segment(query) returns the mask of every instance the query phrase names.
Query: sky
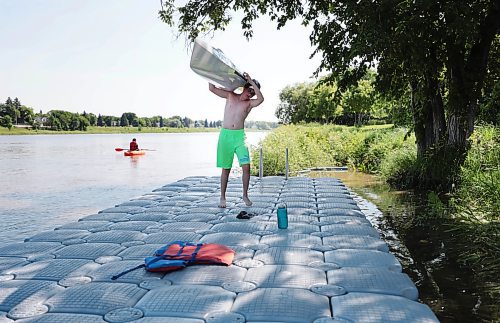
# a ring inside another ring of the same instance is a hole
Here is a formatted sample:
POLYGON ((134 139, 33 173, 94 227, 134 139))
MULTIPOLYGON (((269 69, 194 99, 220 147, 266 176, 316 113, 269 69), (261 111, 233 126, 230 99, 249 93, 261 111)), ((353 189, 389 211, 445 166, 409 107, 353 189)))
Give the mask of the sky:
MULTIPOLYGON (((0 44, 0 102, 4 102, 9 97, 18 97, 23 105, 45 112, 56 109, 80 113, 84 111, 96 114, 120 116, 125 112, 134 112, 140 117, 151 117, 157 115, 168 117, 178 115, 195 119, 222 120, 225 101, 209 92, 207 82, 190 69, 191 47, 187 46, 184 36, 178 37, 176 30, 163 23, 158 17, 161 2, 153 0, 0 0, 0 44)), ((288 85, 313 80, 312 76, 321 61, 319 57, 308 59, 313 50, 309 41, 310 28, 303 27, 296 20, 278 31, 275 24, 265 17, 254 21, 254 37, 248 41, 243 35, 239 19, 235 19, 225 31, 219 31, 202 39, 213 46, 221 49, 240 70, 247 72, 261 83, 264 103, 252 111, 247 120, 264 121, 278 121, 274 115, 279 102, 279 92, 288 85)))

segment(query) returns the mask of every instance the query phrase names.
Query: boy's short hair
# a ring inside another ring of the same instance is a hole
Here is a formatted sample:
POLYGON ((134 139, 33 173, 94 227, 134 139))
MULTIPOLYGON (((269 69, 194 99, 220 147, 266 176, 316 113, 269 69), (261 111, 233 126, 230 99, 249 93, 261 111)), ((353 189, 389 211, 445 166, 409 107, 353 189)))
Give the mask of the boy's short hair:
MULTIPOLYGON (((257 86, 260 90, 261 86, 259 82, 255 79, 253 79, 253 81, 257 86)), ((245 89, 250 87, 251 85, 250 83, 246 83, 244 86, 245 89)))

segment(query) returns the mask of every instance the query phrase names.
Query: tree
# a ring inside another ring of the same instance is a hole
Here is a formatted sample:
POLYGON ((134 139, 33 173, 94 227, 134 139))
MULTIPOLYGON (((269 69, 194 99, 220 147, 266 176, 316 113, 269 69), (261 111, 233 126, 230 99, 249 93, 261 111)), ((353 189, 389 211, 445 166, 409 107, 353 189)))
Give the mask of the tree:
POLYGON ((138 118, 136 114, 131 112, 126 112, 122 114, 120 121, 120 125, 123 126, 129 126, 131 125, 135 127, 139 126, 139 122, 138 118))
POLYGON ((311 105, 310 94, 313 90, 315 85, 312 83, 301 83, 291 86, 287 86, 280 92, 279 97, 281 102, 275 113, 276 117, 283 123, 297 123, 301 121, 307 122, 311 121, 307 114, 313 109, 310 109, 311 105))
POLYGON ((11 115, 6 115, 2 117, 0 117, 0 126, 8 128, 10 130, 11 130, 13 126, 11 117, 9 116, 11 115))
POLYGON ((352 125, 356 124, 360 125, 368 120, 373 113, 379 117, 388 115, 387 107, 377 103, 377 94, 373 86, 375 75, 373 71, 369 71, 366 76, 355 85, 350 86, 346 90, 342 91, 335 85, 328 85, 321 81, 312 83, 301 83, 286 87, 281 91, 279 95, 281 102, 277 109, 275 114, 278 119, 283 123, 317 122, 322 124, 333 123, 352 125))
POLYGON ((192 119, 188 118, 189 117, 185 117, 182 119, 184 127, 189 128, 192 123, 193 123, 192 119))
POLYGON ((20 103, 17 98, 13 101, 9 96, 4 104, 0 106, 0 117, 8 115, 9 116, 12 123, 17 124, 17 120, 19 117, 19 111, 17 107, 19 105, 20 107, 20 103))
POLYGON ((103 121, 106 126, 110 126, 110 127, 114 126, 118 126, 121 119, 113 116, 102 116, 103 121))
POLYGON ((497 39, 500 26, 500 0, 476 0, 462 1, 440 0, 431 1, 349 0, 336 1, 326 0, 309 1, 287 0, 260 0, 232 1, 191 0, 177 4, 175 0, 162 0, 159 15, 166 24, 175 25, 192 40, 201 32, 223 30, 231 20, 231 13, 237 11, 243 14, 241 25, 245 37, 251 38, 253 34, 252 26, 255 19, 267 15, 281 28, 290 20, 300 18, 304 25, 312 25, 311 42, 314 47, 313 55, 322 55, 322 60, 316 72, 329 71, 331 76, 326 82, 338 81, 339 86, 343 88, 358 82, 370 67, 377 67, 379 75, 377 86, 387 93, 397 96, 409 90, 419 158, 434 151, 456 152, 459 165, 467 147, 467 141, 473 130, 485 80, 491 71, 487 69, 493 42, 497 39), (179 21, 173 21, 178 15, 179 21))
POLYGON ((13 107, 15 112, 15 116, 14 123, 17 124, 18 124, 18 120, 20 116, 21 103, 20 102, 18 98, 16 97, 13 102, 13 107))
POLYGON ((23 105, 21 105, 18 110, 19 112, 19 116, 18 120, 20 124, 30 124, 33 122, 34 118, 34 113, 32 108, 29 108, 23 105))
POLYGON ((481 99, 479 110, 479 120, 484 122, 491 123, 495 125, 500 125, 500 59, 497 58, 500 57, 500 37, 498 34, 492 45, 491 53, 491 57, 495 57, 498 59, 491 59, 488 63, 488 71, 490 72, 485 79, 485 86, 483 90, 484 95, 481 99))
POLYGON ((81 115, 79 116, 78 117, 78 128, 74 130, 87 131, 87 127, 91 125, 90 124, 88 117, 89 116, 85 117, 81 115))
POLYGON ((100 126, 101 127, 105 125, 103 119, 103 117, 99 114, 97 118, 97 126, 100 126))
POLYGON ((124 127, 128 127, 130 124, 129 119, 127 117, 126 113, 123 113, 120 119, 120 126, 124 127))
POLYGON ((87 113, 84 111, 81 116, 85 117, 87 119, 88 123, 89 126, 93 126, 97 125, 97 116, 95 114, 91 113, 87 113))
POLYGON ((180 117, 174 117, 176 116, 169 118, 165 119, 165 121, 164 122, 167 127, 176 128, 182 128, 183 126, 182 122, 180 117))
POLYGON ((358 86, 349 88, 343 96, 342 94, 342 99, 341 104, 345 112, 349 112, 353 114, 354 120, 355 125, 360 126, 367 120, 370 113, 375 102, 375 94, 373 89, 370 84, 369 80, 361 80, 358 82, 358 86))
POLYGON ((86 131, 90 124, 87 118, 77 113, 72 113, 67 111, 59 110, 52 110, 48 112, 48 123, 51 130, 64 131, 72 131, 77 130, 86 131))

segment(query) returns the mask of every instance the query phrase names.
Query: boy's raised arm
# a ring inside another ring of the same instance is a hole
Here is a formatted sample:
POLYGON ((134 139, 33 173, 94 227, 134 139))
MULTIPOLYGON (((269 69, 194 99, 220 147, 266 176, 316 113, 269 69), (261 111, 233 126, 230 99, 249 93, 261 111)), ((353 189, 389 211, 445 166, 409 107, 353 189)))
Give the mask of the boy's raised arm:
POLYGON ((209 90, 213 93, 222 98, 227 98, 229 93, 229 91, 215 87, 213 84, 209 83, 209 90))

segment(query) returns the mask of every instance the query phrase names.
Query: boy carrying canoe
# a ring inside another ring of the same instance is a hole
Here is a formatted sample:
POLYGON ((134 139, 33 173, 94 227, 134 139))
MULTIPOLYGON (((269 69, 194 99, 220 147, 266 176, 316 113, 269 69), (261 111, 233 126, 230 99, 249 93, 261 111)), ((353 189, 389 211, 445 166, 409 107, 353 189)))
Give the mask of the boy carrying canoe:
POLYGON ((265 100, 260 90, 260 84, 251 78, 248 73, 243 73, 247 81, 241 94, 237 94, 231 91, 215 87, 213 84, 209 83, 209 90, 218 96, 226 99, 223 122, 223 126, 220 132, 217 150, 217 167, 222 168, 221 179, 221 194, 219 207, 226 208, 226 199, 225 195, 229 176, 232 166, 234 154, 238 157, 239 164, 242 168, 243 172, 242 178, 243 186, 243 194, 242 198, 247 206, 253 205, 248 196, 248 189, 250 177, 250 157, 248 148, 246 144, 246 136, 244 130, 244 123, 248 115, 252 109, 260 105, 265 100), (252 99, 255 95, 256 99, 252 99))

